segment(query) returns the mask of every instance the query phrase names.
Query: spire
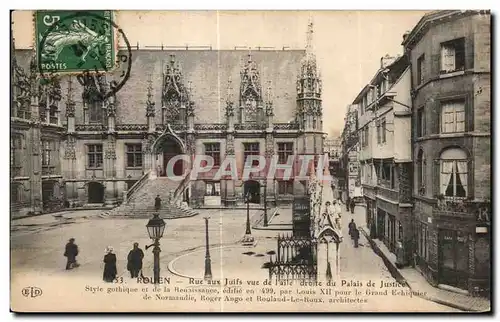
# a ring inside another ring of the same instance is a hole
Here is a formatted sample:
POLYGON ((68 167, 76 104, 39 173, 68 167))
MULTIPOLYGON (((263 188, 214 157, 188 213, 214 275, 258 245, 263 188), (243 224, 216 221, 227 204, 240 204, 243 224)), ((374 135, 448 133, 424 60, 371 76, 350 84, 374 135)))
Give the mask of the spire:
POLYGON ((274 115, 272 98, 272 94, 271 80, 268 81, 268 82, 266 102, 266 115, 268 116, 272 116, 274 115))
POLYGON ((271 91, 272 89, 271 84, 271 80, 268 81, 267 94, 266 96, 267 102, 271 102, 271 91))
POLYGON ((147 84, 148 82, 147 93, 147 103, 152 102, 152 84, 151 75, 148 79, 147 84))
POLYGON ((232 95, 233 90, 231 77, 229 75, 228 82, 227 90, 226 107, 226 115, 227 117, 232 116, 234 116, 233 100, 232 95))
POLYGON ((153 89, 151 75, 149 75, 147 83, 148 83, 147 90, 146 112, 146 116, 149 117, 154 117, 155 115, 155 103, 153 97, 152 91, 153 89))
POLYGON ((73 99, 73 85, 72 78, 71 74, 68 78, 67 96, 66 105, 66 111, 67 117, 74 117, 75 115, 75 103, 73 99))
POLYGON ((314 34, 313 25, 314 27, 312 15, 310 15, 307 29, 306 42, 306 56, 310 58, 314 58, 313 39, 313 32, 314 34))
POLYGON ((227 93, 227 102, 232 102, 232 93, 233 89, 232 84, 232 80, 230 76, 229 76, 228 80, 227 93))

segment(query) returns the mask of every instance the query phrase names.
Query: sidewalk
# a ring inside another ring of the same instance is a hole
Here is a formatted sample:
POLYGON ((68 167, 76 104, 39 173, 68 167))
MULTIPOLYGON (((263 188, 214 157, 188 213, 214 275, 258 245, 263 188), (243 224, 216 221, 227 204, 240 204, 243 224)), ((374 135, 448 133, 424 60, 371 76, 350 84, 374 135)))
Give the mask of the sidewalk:
MULTIPOLYGON (((466 311, 486 312, 491 310, 491 302, 487 299, 480 297, 474 297, 434 287, 428 283, 426 279, 416 269, 409 267, 398 269, 396 266, 396 258, 395 254, 391 253, 385 244, 380 240, 370 238, 370 231, 363 220, 363 225, 359 225, 358 227, 370 243, 374 249, 384 260, 391 267, 387 267, 393 272, 397 272, 397 279, 404 283, 413 291, 425 294, 421 297, 427 300, 440 304, 466 311)), ((357 206, 355 212, 358 213, 365 210, 357 206)))
POLYGON ((281 208, 277 207, 275 208, 268 208, 268 225, 266 228, 264 225, 264 212, 262 211, 258 220, 253 225, 252 229, 261 230, 274 230, 279 231, 288 230, 292 230, 292 208, 281 208))

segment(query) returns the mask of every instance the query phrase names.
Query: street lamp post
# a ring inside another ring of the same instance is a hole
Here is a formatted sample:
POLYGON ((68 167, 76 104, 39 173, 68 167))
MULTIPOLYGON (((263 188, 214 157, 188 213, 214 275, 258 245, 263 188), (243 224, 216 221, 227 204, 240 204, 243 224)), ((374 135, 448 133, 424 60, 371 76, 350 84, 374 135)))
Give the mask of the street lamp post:
POLYGON ((160 284, 160 270, 159 255, 161 251, 159 242, 160 238, 162 238, 165 227, 165 221, 161 218, 159 218, 159 213, 155 213, 152 219, 150 219, 146 226, 149 236, 153 240, 154 240, 153 244, 146 246, 146 250, 154 245, 153 251, 154 259, 154 266, 153 271, 154 275, 153 280, 154 284, 160 284))
POLYGON ((267 183, 265 178, 264 183, 264 227, 268 227, 267 204, 267 183))
POLYGON ((246 197, 247 209, 247 215, 246 226, 246 230, 245 234, 247 235, 251 235, 250 221, 249 216, 249 211, 250 195, 248 192, 246 197))
POLYGON ((209 244, 208 225, 208 221, 209 217, 204 217, 205 221, 206 243, 206 249, 205 264, 205 268, 204 279, 206 280, 210 280, 212 279, 211 262, 209 248, 209 244))

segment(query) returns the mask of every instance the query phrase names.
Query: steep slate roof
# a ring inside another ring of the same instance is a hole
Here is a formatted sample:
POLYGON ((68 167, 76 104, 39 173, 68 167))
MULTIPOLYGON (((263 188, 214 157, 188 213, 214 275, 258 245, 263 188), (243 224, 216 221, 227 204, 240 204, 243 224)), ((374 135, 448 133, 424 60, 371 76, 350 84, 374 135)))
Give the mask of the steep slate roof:
MULTIPOLYGON (((228 78, 232 79, 232 97, 237 108, 239 97, 240 73, 242 67, 242 63, 248 59, 248 50, 156 50, 140 49, 132 51, 132 67, 131 76, 117 94, 117 123, 129 123, 133 124, 146 123, 146 115, 147 83, 150 78, 153 83, 153 98, 156 104, 156 122, 161 123, 160 109, 161 105, 162 66, 168 63, 171 54, 175 55, 175 60, 180 63, 185 85, 191 80, 192 98, 195 103, 195 123, 213 123, 224 122, 225 103, 228 91, 228 78)), ((275 117, 274 122, 288 122, 294 117, 296 106, 296 80, 299 72, 301 59, 305 56, 305 50, 263 50, 250 52, 259 69, 263 94, 265 99, 269 80, 271 80, 273 102, 275 117)), ((76 123, 83 123, 82 100, 81 96, 82 88, 73 77, 75 90, 73 96, 76 103, 76 123)), ((17 61, 28 73, 32 54, 32 50, 16 50, 17 61)), ((59 107, 65 116, 65 108, 64 103, 67 90, 67 75, 62 80, 63 101, 59 107)))

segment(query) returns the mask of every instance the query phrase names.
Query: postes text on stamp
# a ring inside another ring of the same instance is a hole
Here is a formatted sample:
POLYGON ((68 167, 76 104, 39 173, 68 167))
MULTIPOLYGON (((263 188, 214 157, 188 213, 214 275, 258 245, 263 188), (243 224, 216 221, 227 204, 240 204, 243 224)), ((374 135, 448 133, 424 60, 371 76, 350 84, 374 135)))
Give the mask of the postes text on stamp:
POLYGON ((113 70, 116 61, 115 30, 112 26, 113 22, 113 12, 108 10, 94 11, 54 11, 36 11, 35 16, 35 44, 38 55, 40 72, 49 71, 56 74, 63 73, 76 73, 86 71, 104 72, 113 70))

